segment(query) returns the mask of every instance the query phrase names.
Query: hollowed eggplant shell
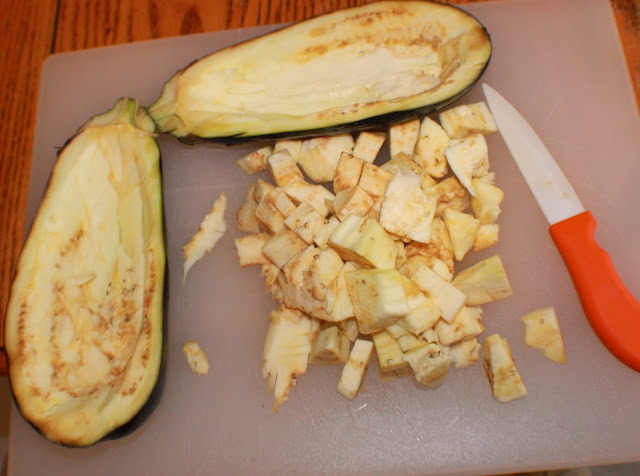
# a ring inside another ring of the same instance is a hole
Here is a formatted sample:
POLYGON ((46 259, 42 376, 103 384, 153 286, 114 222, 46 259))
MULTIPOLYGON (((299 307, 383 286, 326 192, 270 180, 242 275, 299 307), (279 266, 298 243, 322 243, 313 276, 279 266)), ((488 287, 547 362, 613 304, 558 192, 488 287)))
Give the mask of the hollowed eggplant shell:
POLYGON ((161 97, 148 109, 160 132, 171 133, 187 143, 202 140, 231 143, 254 139, 296 137, 331 134, 370 128, 433 112, 445 107, 461 97, 478 81, 489 63, 492 47, 489 34, 479 21, 458 7, 425 1, 383 1, 363 6, 339 10, 296 23, 276 31, 218 51, 191 64, 174 75, 165 85, 161 97))
POLYGON ((166 362, 166 257, 159 147, 155 139, 155 126, 145 109, 133 100, 122 97, 112 109, 89 120, 61 149, 19 258, 10 293, 5 322, 5 348, 8 356, 10 388, 17 408, 26 421, 48 440, 64 446, 85 447, 100 441, 122 437, 139 427, 153 412, 162 395, 166 362))

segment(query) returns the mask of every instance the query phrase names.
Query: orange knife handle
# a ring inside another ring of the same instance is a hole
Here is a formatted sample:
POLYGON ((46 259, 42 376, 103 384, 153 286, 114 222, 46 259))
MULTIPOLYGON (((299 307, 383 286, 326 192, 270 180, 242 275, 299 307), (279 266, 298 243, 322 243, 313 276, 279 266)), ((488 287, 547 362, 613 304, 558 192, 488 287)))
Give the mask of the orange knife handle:
POLYGON ((552 238, 564 261, 574 284, 584 311, 593 330, 610 352, 625 364, 640 373, 640 304, 628 290, 618 275, 608 254, 597 243, 594 236, 596 221, 592 214, 586 211, 551 226, 549 230, 552 238))

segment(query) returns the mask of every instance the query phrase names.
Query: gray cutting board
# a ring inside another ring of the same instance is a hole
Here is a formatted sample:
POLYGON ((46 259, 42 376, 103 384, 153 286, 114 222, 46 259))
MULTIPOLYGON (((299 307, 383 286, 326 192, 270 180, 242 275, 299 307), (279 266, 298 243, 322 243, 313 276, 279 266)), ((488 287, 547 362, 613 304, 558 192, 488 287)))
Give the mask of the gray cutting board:
MULTIPOLYGON (((251 180, 231 163, 254 147, 184 146, 169 138, 161 138, 170 268, 168 369, 164 397, 154 415, 132 436, 83 450, 63 449, 40 438, 13 410, 9 446, 9 474, 87 475, 108 474, 216 474, 487 473, 640 460, 640 375, 616 361, 600 343, 586 322, 564 266, 548 235, 546 223, 498 134, 488 137, 492 168, 506 194, 498 248, 469 257, 461 268, 497 251, 502 257, 515 293, 510 299, 484 306, 486 334, 498 332, 509 339, 515 359, 530 393, 527 398, 504 405, 493 401, 481 366, 452 371, 446 383, 435 392, 420 388, 409 378, 381 385, 373 364, 359 397, 349 402, 335 391, 339 367, 313 367, 301 378, 278 416, 271 413, 272 398, 261 376, 261 353, 271 302, 255 269, 240 269, 236 263, 233 225, 214 250, 193 268, 184 287, 181 281, 181 249, 221 191, 228 192, 230 224, 251 180), (547 304, 556 307, 564 331, 569 365, 555 365, 524 345, 520 315, 547 304), (210 358, 210 375, 201 378, 189 372, 180 348, 187 339, 198 339, 210 358)), ((468 5, 488 28, 494 41, 494 56, 484 79, 514 103, 544 139, 586 205, 598 219, 597 240, 608 250, 630 290, 640 297, 640 221, 638 217, 640 165, 640 123, 609 3, 605 0, 527 0, 468 5)), ((59 145, 90 117, 109 108, 120 95, 130 95, 149 105, 175 70, 208 52, 265 31, 270 27, 174 38, 51 56, 43 66, 27 218, 31 221, 59 145)), ((463 100, 469 102, 482 98, 478 87, 463 100)))

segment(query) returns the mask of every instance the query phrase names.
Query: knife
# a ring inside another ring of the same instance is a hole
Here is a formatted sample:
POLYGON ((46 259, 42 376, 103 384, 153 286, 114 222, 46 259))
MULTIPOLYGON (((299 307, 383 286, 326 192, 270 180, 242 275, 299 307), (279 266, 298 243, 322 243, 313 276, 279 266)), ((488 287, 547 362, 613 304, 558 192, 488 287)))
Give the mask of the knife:
POLYGON ((513 106, 489 85, 483 84, 484 94, 502 137, 550 225, 550 234, 566 265, 589 323, 600 340, 615 357, 635 371, 640 372, 640 304, 628 290, 618 275, 609 256, 597 243, 594 236, 596 221, 593 215, 585 209, 569 182, 545 146, 528 123, 513 106))

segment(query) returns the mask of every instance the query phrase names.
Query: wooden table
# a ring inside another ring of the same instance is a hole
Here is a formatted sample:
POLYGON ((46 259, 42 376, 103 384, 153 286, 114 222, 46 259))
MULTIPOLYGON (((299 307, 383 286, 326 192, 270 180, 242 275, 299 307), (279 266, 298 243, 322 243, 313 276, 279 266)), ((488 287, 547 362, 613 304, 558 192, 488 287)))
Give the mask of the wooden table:
MULTIPOLYGON (((3 322, 13 270, 22 245, 25 229, 25 215, 40 70, 43 60, 50 54, 157 38, 299 20, 338 8, 365 3, 371 0, 253 0, 233 1, 211 0, 88 0, 81 2, 70 0, 5 0, 2 4, 3 11, 0 22, 0 192, 0 324, 3 322)), ((638 105, 640 105, 640 0, 610 0, 616 19, 638 105)), ((0 373, 7 373, 4 353, 0 352, 0 373)), ((465 3, 459 0, 449 0, 449 3, 465 3)), ((2 325, 0 325, 0 343, 2 343, 2 325)))

